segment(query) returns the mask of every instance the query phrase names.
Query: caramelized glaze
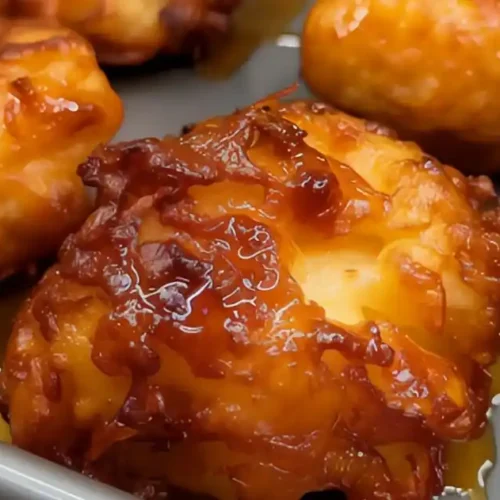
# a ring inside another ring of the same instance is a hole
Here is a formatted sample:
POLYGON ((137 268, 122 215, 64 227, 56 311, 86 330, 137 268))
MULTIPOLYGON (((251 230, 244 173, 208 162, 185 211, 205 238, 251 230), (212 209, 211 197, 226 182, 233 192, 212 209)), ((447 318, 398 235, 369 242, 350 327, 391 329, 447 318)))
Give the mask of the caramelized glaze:
POLYGON ((146 498, 157 498, 173 487, 222 499, 297 499, 308 491, 339 487, 355 500, 424 500, 442 492, 446 467, 446 442, 479 438, 485 430, 491 382, 487 370, 497 356, 500 238, 491 183, 486 179, 470 179, 424 155, 414 144, 399 142, 387 128, 349 117, 320 103, 298 102, 284 104, 273 96, 232 115, 203 122, 181 138, 148 139, 102 148, 79 169, 86 184, 98 189, 98 207, 79 232, 66 240, 56 265, 46 274, 17 318, 2 372, 2 398, 7 407, 14 444, 146 498))

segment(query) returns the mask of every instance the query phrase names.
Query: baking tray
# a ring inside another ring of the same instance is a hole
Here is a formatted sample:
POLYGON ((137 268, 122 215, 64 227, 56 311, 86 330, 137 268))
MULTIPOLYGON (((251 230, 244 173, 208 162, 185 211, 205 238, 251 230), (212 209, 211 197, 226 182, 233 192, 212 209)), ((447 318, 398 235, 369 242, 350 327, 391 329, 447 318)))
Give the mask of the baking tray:
MULTIPOLYGON (((113 86, 123 99, 125 106, 125 121, 116 138, 118 141, 169 134, 178 134, 184 125, 216 115, 226 114, 251 103, 267 95, 282 89, 297 81, 299 73, 299 51, 294 33, 298 33, 304 18, 305 12, 296 19, 282 36, 260 47, 246 63, 232 77, 222 80, 203 79, 188 65, 189 61, 182 59, 158 60, 139 68, 112 70, 109 74, 113 86)), ((134 497, 0 442, 0 499, 13 500, 126 500, 134 497)), ((37 276, 22 279, 10 280, 0 283, 0 315, 4 323, 0 327, 4 332, 17 305, 23 298, 30 283, 36 282, 37 276)), ((495 467, 487 473, 486 484, 489 500, 500 500, 500 467, 495 467)), ((500 442, 500 410, 493 408, 491 419, 494 424, 497 447, 500 442)), ((309 95, 304 85, 300 86, 294 97, 301 98, 309 95)), ((449 490, 445 500, 457 499, 465 495, 449 490)), ((2 337, 0 344, 0 355, 3 351, 1 343, 7 340, 2 337)), ((481 475, 483 471, 478 471, 478 481, 481 475)))

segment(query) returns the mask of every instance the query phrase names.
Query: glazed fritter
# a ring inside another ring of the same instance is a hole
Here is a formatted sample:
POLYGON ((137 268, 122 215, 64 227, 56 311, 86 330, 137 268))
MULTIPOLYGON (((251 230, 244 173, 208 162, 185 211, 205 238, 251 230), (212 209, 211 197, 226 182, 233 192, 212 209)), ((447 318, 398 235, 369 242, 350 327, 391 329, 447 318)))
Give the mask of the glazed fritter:
POLYGON ((197 56, 203 51, 210 40, 228 32, 230 13, 242 0, 87 0, 79 2, 72 0, 4 0, 3 7, 0 2, 0 11, 5 16, 13 18, 21 17, 55 19, 64 25, 73 29, 88 39, 94 47, 101 62, 108 64, 138 64, 151 58, 160 52, 172 53, 193 52, 197 56))
POLYGON ((1 113, 0 150, 0 279, 51 252, 55 252, 69 232, 75 230, 91 211, 81 180, 76 173, 78 164, 85 160, 97 145, 111 138, 119 127, 122 116, 122 106, 118 97, 111 89, 104 75, 99 69, 92 48, 77 35, 67 29, 27 22, 0 22, 0 109, 1 113))
POLYGON ((397 129, 401 135, 418 141, 428 153, 432 153, 442 161, 472 173, 500 171, 500 105, 498 89, 500 82, 500 4, 494 1, 480 0, 318 0, 310 13, 304 32, 302 58, 303 74, 311 89, 328 102, 362 117, 379 120, 397 129))
POLYGON ((303 101, 282 103, 276 95, 229 116, 207 120, 179 138, 148 139, 104 147, 79 168, 85 184, 98 189, 98 206, 79 232, 65 240, 56 265, 50 269, 19 314, 8 348, 1 384, 14 444, 146 498, 157 498, 173 487, 222 499, 299 499, 305 492, 335 487, 345 490, 351 500, 425 500, 442 491, 446 442, 476 438, 484 429, 490 383, 488 368, 498 353, 500 232, 495 194, 488 178, 468 178, 425 155, 415 144, 399 142, 387 128, 347 116, 323 104, 303 101))

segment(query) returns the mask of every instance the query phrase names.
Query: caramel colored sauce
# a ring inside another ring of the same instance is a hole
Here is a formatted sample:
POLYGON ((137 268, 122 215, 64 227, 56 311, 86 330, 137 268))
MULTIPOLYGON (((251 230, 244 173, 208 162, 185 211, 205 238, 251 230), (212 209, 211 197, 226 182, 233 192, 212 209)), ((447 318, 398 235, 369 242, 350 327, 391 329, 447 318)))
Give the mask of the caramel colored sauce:
POLYGON ((490 424, 482 437, 476 440, 463 443, 458 442, 447 444, 446 459, 449 469, 445 475, 445 484, 454 487, 471 491, 471 500, 486 500, 485 491, 479 486, 477 477, 479 470, 486 460, 494 461, 495 452, 494 436, 490 424))
POLYGON ((243 0, 242 4, 234 15, 232 33, 216 45, 210 56, 199 65, 199 69, 204 76, 217 79, 227 77, 244 64, 254 51, 265 41, 277 37, 288 29, 290 23, 308 4, 308 0, 243 0))
POLYGON ((500 363, 498 360, 489 370, 492 377, 492 384, 491 391, 492 397, 498 394, 500 394, 500 363))
MULTIPOLYGON (((492 426, 490 423, 483 435, 478 439, 467 442, 448 443, 446 453, 446 461, 448 464, 448 470, 445 476, 445 484, 451 486, 470 491, 470 498, 473 500, 486 500, 486 492, 478 483, 478 472, 483 464, 489 460, 494 463, 496 459, 494 435, 492 426)), ((498 362, 489 369, 492 377, 491 397, 500 394, 500 363, 498 362)))

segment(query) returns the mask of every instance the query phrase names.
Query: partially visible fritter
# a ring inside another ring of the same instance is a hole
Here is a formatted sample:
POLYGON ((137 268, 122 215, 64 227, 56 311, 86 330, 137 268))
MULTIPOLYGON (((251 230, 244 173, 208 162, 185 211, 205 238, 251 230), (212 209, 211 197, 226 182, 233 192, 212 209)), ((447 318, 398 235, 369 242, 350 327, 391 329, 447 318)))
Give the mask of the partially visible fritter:
POLYGON ((313 91, 328 102, 360 116, 381 121, 396 128, 401 135, 418 141, 426 151, 446 162, 472 173, 500 171, 500 35, 500 3, 488 0, 318 0, 310 14, 304 31, 302 56, 303 75, 313 91))
POLYGON ((78 164, 85 160, 96 146, 110 139, 119 127, 122 116, 121 102, 98 67, 92 48, 76 34, 64 28, 47 26, 34 22, 0 22, 0 274, 0 279, 58 248, 68 233, 78 228, 91 210, 81 181, 76 172, 78 164))
POLYGON ((4 0, 2 12, 9 17, 26 17, 56 19, 64 25, 74 29, 89 40, 94 47, 101 62, 108 64, 138 64, 151 58, 159 52, 175 53, 186 52, 193 52, 197 55, 204 50, 211 39, 227 32, 231 13, 241 0, 87 0, 83 1, 65 0, 4 0))
POLYGON ((57 264, 48 272, 18 316, 0 379, 14 444, 146 498, 159 498, 172 487, 224 499, 297 500, 308 491, 338 487, 352 500, 427 500, 442 490, 446 442, 477 437, 484 429, 490 383, 488 368, 498 355, 500 237, 495 195, 488 178, 470 179, 426 156, 415 144, 397 141, 388 129, 347 116, 317 102, 282 103, 273 96, 235 114, 203 122, 181 138, 147 139, 103 148, 80 168, 86 185, 98 188, 98 208, 78 233, 66 239, 57 264))

